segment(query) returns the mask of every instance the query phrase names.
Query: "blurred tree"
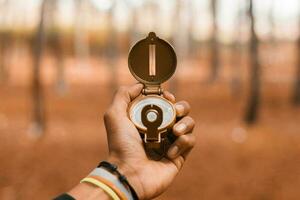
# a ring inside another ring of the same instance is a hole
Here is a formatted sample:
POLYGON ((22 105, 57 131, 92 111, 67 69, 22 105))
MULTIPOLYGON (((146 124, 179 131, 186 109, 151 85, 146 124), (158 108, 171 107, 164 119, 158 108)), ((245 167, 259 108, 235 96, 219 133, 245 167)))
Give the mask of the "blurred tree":
POLYGON ((53 34, 53 40, 54 54, 56 58, 56 65, 57 69, 56 80, 56 89, 60 95, 64 95, 66 93, 67 89, 67 87, 65 79, 65 75, 64 58, 64 51, 61 39, 62 39, 62 36, 58 33, 56 32, 54 36, 53 34))
POLYGON ((183 59, 189 56, 190 49, 190 45, 191 29, 190 30, 191 22, 191 16, 192 12, 191 7, 192 7, 191 2, 191 0, 176 0, 174 8, 175 10, 174 15, 173 34, 173 39, 174 45, 176 49, 177 55, 178 57, 183 59))
POLYGON ((139 33, 137 28, 138 20, 138 8, 137 8, 134 6, 132 6, 131 9, 131 20, 129 32, 130 38, 130 45, 133 45, 135 42, 139 40, 139 33))
POLYGON ((117 88, 118 83, 117 82, 117 63, 118 61, 117 60, 119 55, 118 42, 117 37, 117 33, 113 23, 114 11, 117 5, 117 0, 112 0, 112 4, 108 12, 108 40, 106 49, 106 53, 109 70, 111 74, 110 87, 111 91, 114 92, 117 88))
POLYGON ((32 131, 37 134, 41 134, 44 132, 45 128, 45 116, 44 101, 40 75, 41 63, 42 55, 44 48, 44 43, 45 33, 44 29, 45 25, 45 12, 48 4, 50 0, 43 0, 41 5, 40 16, 40 20, 37 29, 35 37, 32 47, 33 47, 33 74, 32 86, 33 102, 33 120, 32 131))
POLYGON ((48 4, 45 13, 46 17, 45 28, 45 35, 47 35, 47 43, 53 54, 56 62, 56 80, 55 87, 57 91, 60 95, 64 95, 66 92, 67 88, 65 80, 64 58, 64 51, 62 41, 62 34, 59 29, 55 20, 55 16, 58 9, 58 6, 59 0, 52 0, 47 3, 48 4))
POLYGON ((243 49, 240 40, 240 36, 242 33, 241 28, 243 23, 243 19, 245 15, 244 9, 242 9, 241 2, 239 1, 235 4, 238 8, 235 24, 238 30, 235 33, 235 39, 232 45, 231 54, 232 65, 233 69, 232 68, 231 87, 231 91, 232 95, 234 98, 238 98, 241 91, 241 83, 242 85, 241 76, 241 63, 242 65, 241 58, 243 49))
MULTIPOLYGON (((0 28, 0 80, 1 82, 5 82, 8 78, 8 73, 7 69, 5 56, 9 38, 8 37, 8 32, 0 28)), ((5 22, 6 18, 7 18, 5 14, 5 10, 7 6, 8 1, 6 0, 1 2, 0 3, 0 13, 1 11, 0 20, 0 25, 5 22)))
MULTIPOLYGON (((181 8, 185 2, 184 2, 181 0, 176 0, 175 3, 174 9, 175 9, 174 15, 174 19, 177 19, 173 22, 177 24, 175 25, 174 23, 173 28, 172 41, 173 41, 175 48, 175 49, 177 52, 177 57, 179 56, 181 57, 183 56, 185 52, 184 47, 183 34, 182 36, 183 31, 180 31, 179 28, 182 24, 182 20, 180 20, 182 10, 181 8)), ((178 81, 175 74, 170 80, 170 86, 169 90, 175 95, 176 95, 178 86, 178 81)), ((177 58, 178 62, 177 65, 181 65, 180 64, 179 62, 183 59, 179 58, 180 59, 177 58)))
POLYGON ((76 13, 74 23, 74 40, 75 50, 75 54, 78 59, 80 68, 81 67, 83 67, 84 63, 83 61, 88 58, 90 53, 89 50, 89 46, 86 27, 85 29, 84 25, 86 24, 86 13, 85 13, 87 9, 88 3, 87 1, 80 0, 76 0, 74 1, 75 5, 75 11, 76 13))
POLYGON ((220 63, 219 62, 219 52, 218 37, 218 33, 217 16, 217 12, 218 0, 211 0, 211 8, 213 27, 212 26, 211 51, 211 64, 210 62, 211 68, 211 72, 209 80, 210 82, 214 82, 218 77, 219 67, 220 63))
MULTIPOLYGON (((298 106, 300 105, 300 34, 297 41, 297 52, 298 50, 297 57, 297 64, 296 79, 294 88, 293 103, 298 106)), ((300 24, 300 18, 299 20, 299 26, 300 24)))
POLYGON ((56 66, 57 70, 56 77, 56 88, 57 92, 61 95, 65 95, 67 88, 65 78, 64 57, 64 51, 62 41, 62 35, 63 35, 59 30, 56 23, 55 19, 55 15, 59 5, 59 0, 51 0, 48 7, 47 12, 47 24, 49 27, 50 31, 50 37, 49 35, 50 41, 49 40, 50 47, 51 47, 54 54, 54 56, 56 60, 56 66))
POLYGON ((276 26, 274 13, 275 7, 275 1, 271 1, 270 4, 271 4, 267 15, 270 26, 270 30, 269 39, 272 45, 275 45, 276 39, 274 35, 275 28, 276 26))
POLYGON ((54 53, 56 58, 57 71, 56 78, 56 89, 60 95, 64 95, 66 93, 67 89, 67 87, 65 79, 65 75, 64 58, 64 54, 63 47, 61 39, 61 37, 57 32, 57 35, 55 35, 55 41, 53 44, 55 47, 54 53))
POLYGON ((255 21, 253 4, 253 0, 250 0, 248 13, 251 27, 250 44, 250 66, 251 70, 250 79, 250 92, 247 106, 245 116, 245 120, 248 124, 252 124, 256 122, 257 118, 259 105, 260 101, 260 71, 259 54, 258 49, 259 45, 259 41, 257 35, 255 31, 255 21))
POLYGON ((5 52, 7 45, 6 34, 4 32, 0 32, 0 81, 3 82, 6 80, 7 80, 7 72, 5 58, 5 52))

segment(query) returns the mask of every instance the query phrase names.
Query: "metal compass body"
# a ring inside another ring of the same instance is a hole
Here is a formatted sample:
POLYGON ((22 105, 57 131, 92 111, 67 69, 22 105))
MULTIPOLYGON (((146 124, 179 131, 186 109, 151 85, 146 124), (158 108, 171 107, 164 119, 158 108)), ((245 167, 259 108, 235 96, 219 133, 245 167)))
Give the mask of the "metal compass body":
POLYGON ((175 52, 171 45, 165 41, 159 38, 151 31, 147 37, 137 42, 130 51, 128 61, 130 71, 135 78, 140 82, 144 84, 144 88, 141 95, 132 102, 128 110, 128 116, 138 129, 141 134, 145 145, 148 149, 152 149, 159 152, 162 155, 166 147, 168 132, 172 127, 176 119, 176 114, 174 106, 171 102, 161 96, 162 94, 161 84, 170 78, 174 73, 176 68, 177 60, 175 52))

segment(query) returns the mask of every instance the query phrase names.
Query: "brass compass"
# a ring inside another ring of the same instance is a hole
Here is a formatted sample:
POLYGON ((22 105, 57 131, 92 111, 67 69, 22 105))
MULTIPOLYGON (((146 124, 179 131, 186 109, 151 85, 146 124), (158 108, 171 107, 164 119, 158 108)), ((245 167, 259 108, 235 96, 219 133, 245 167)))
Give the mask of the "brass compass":
POLYGON ((144 84, 144 87, 141 95, 134 100, 129 107, 128 112, 129 117, 139 131, 143 140, 148 156, 156 160, 161 159, 164 155, 171 143, 175 140, 175 136, 171 133, 171 129, 176 119, 176 111, 173 104, 162 96, 162 91, 161 84, 169 79, 174 73, 176 69, 177 60, 175 52, 170 44, 156 36, 155 32, 150 32, 147 37, 139 41, 131 48, 128 59, 128 64, 131 74, 140 82, 144 84))

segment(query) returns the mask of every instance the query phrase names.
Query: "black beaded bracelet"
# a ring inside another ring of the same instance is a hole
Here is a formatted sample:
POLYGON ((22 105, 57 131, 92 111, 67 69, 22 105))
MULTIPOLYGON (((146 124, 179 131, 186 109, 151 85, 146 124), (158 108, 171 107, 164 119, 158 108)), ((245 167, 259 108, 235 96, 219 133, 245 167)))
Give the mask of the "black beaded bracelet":
POLYGON ((139 198, 138 198, 137 194, 134 189, 130 184, 127 179, 126 176, 125 176, 118 171, 118 169, 117 165, 110 163, 106 161, 102 161, 98 166, 99 167, 97 168, 102 167, 106 169, 112 173, 116 174, 121 183, 125 184, 129 188, 134 200, 139 200, 139 198))

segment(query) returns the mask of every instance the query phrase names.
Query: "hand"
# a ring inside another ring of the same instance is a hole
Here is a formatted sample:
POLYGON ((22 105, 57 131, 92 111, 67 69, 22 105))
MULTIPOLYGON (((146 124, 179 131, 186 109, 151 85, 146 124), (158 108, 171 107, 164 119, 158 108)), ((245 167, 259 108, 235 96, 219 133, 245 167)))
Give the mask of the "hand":
MULTIPOLYGON (((128 180, 136 191, 140 199, 151 199, 157 196, 166 190, 166 189, 172 182, 182 167, 187 156, 195 144, 195 137, 192 133, 195 123, 191 117, 187 116, 191 106, 186 101, 177 102, 175 105, 177 117, 182 117, 173 127, 173 133, 178 137, 167 153, 168 157, 158 161, 150 160, 146 155, 140 135, 134 124, 130 121, 127 115, 127 110, 129 103, 137 97, 141 92, 143 85, 141 84, 136 84, 129 87, 121 87, 115 95, 113 101, 104 116, 104 120, 107 133, 109 152, 109 156, 108 160, 113 163, 118 165, 120 172, 127 176, 128 180)), ((175 98, 170 92, 164 92, 163 94, 165 98, 174 103, 175 103, 175 98)))

